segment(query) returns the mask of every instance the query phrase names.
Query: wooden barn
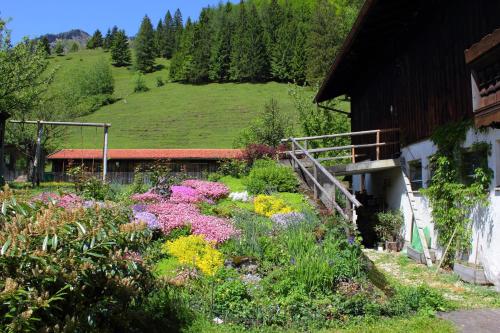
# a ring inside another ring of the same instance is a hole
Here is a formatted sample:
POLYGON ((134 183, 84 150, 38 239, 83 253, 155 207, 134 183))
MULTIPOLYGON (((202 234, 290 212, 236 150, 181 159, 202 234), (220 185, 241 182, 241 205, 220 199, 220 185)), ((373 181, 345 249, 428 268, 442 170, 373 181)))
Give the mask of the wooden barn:
MULTIPOLYGON (((351 101, 350 117, 352 132, 347 134, 331 134, 323 137, 351 136, 351 145, 307 150, 307 140, 314 140, 321 137, 301 138, 292 141, 292 154, 301 154, 313 160, 314 153, 345 149, 350 150, 350 164, 327 167, 332 176, 352 176, 349 190, 356 198, 345 196, 353 207, 357 207, 352 214, 363 236, 373 241, 373 221, 366 212, 372 205, 384 209, 401 210, 404 215, 403 236, 408 253, 429 265, 443 254, 443 248, 438 244, 428 201, 418 190, 428 186, 432 173, 431 157, 438 149, 430 139, 435 130, 441 126, 465 120, 473 124, 467 132, 462 155, 465 182, 477 165, 486 165, 495 173, 488 191, 490 205, 475 215, 469 253, 463 253, 463 262, 474 267, 484 267, 484 278, 500 286, 500 0, 366 0, 353 26, 314 100, 319 104, 343 95, 351 101), (481 141, 492 149, 475 149, 481 141)), ((324 170, 317 164, 313 164, 315 179, 319 170, 324 170)), ((314 182, 315 193, 326 185, 314 182)), ((339 157, 315 159, 321 161, 339 159, 339 157)), ((342 185, 336 184, 337 196, 342 185)), ((336 200, 335 193, 326 199, 336 200)), ((300 165, 300 158, 294 161, 300 165)))
MULTIPOLYGON (((154 163, 161 162, 169 166, 172 172, 181 172, 185 173, 191 177, 199 178, 211 172, 215 172, 221 161, 241 157, 242 151, 237 149, 109 149, 107 158, 108 174, 107 179, 112 182, 123 183, 130 183, 133 179, 135 168, 140 168, 144 169, 153 165, 154 163)), ((67 173, 69 168, 73 166, 83 166, 87 170, 94 173, 98 176, 102 171, 102 167, 103 151, 96 149, 63 149, 48 156, 48 160, 52 165, 52 178, 57 181, 66 180, 68 177, 67 173)))

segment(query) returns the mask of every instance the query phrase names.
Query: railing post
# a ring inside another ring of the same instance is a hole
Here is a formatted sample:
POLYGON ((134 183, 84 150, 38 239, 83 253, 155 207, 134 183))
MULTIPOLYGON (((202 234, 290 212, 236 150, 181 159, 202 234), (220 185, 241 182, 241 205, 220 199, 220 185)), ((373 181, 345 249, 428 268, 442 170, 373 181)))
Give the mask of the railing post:
POLYGON ((380 158, 380 148, 379 143, 380 145, 380 130, 378 130, 376 134, 376 145, 377 143, 376 150, 376 160, 379 160, 380 158))
MULTIPOLYGON (((316 185, 314 181, 313 183, 314 199, 317 200, 318 198, 318 190, 316 185)), ((315 179, 319 182, 317 174, 317 169, 316 164, 313 163, 313 173, 314 179, 315 179)))
MULTIPOLYGON (((294 140, 292 138, 291 140, 291 154, 295 157, 296 157, 295 152, 296 149, 294 140)), ((292 158, 292 167, 295 171, 296 167, 296 163, 294 158, 292 158)))
POLYGON ((333 185, 332 196, 332 215, 334 215, 335 217, 336 212, 335 208, 336 196, 336 187, 337 186, 333 185))
POLYGON ((352 146, 351 151, 351 155, 352 163, 355 163, 355 150, 354 146, 352 146))
POLYGON ((307 150, 308 150, 308 140, 304 140, 304 149, 307 150))

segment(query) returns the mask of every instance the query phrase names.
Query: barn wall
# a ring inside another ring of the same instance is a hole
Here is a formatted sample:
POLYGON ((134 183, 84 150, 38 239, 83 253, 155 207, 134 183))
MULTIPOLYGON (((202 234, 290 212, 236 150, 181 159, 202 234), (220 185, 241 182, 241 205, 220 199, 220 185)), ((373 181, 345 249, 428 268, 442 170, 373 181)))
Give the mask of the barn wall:
MULTIPOLYGON (((380 128, 401 127, 401 142, 406 145, 428 138, 435 128, 446 123, 472 117, 471 74, 465 63, 464 50, 500 26, 500 1, 484 0, 460 0, 458 1, 440 1, 439 5, 427 6, 428 10, 420 13, 420 18, 415 29, 392 45, 380 46, 392 49, 389 53, 394 55, 384 59, 384 63, 374 62, 372 68, 351 92, 352 130, 357 131, 380 128)), ((396 152, 397 148, 383 150, 386 156, 396 152)))

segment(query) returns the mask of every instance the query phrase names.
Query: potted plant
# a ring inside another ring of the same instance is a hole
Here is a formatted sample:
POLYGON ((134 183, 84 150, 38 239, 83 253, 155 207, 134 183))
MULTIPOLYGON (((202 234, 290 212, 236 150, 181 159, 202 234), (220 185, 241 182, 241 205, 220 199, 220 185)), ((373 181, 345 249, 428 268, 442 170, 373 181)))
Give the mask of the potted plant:
POLYGON ((379 239, 385 242, 385 247, 387 251, 392 251, 396 252, 400 250, 398 244, 398 240, 401 228, 403 224, 403 217, 401 212, 389 211, 386 211, 377 213, 377 220, 378 222, 374 229, 379 239))

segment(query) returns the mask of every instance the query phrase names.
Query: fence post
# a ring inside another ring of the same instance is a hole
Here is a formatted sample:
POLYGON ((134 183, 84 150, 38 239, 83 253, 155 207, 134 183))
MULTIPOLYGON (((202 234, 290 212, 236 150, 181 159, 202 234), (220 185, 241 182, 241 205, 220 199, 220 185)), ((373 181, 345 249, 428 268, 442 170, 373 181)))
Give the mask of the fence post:
MULTIPOLYGON (((315 182, 313 181, 314 199, 317 200, 318 198, 318 190, 315 182)), ((315 163, 313 163, 313 173, 314 179, 318 181, 319 183, 317 172, 317 168, 315 163)))
MULTIPOLYGON (((292 157, 296 157, 295 152, 296 148, 295 146, 295 142, 292 138, 291 141, 292 139, 291 143, 292 141, 291 148, 292 148, 291 153, 294 156, 292 157)), ((296 168, 296 163, 294 158, 292 158, 292 166, 295 171, 296 168)))
POLYGON ((355 150, 354 146, 352 146, 351 151, 352 163, 355 163, 355 150))
POLYGON ((107 165, 108 145, 108 126, 105 125, 104 128, 104 138, 103 157, 103 173, 102 175, 104 183, 106 181, 107 173, 107 165))
POLYGON ((380 148, 379 143, 380 145, 380 130, 378 130, 376 134, 376 145, 377 143, 376 150, 376 160, 379 160, 380 158, 380 148))
POLYGON ((337 186, 333 185, 332 194, 332 215, 335 216, 336 214, 335 204, 336 200, 336 187, 337 186))

